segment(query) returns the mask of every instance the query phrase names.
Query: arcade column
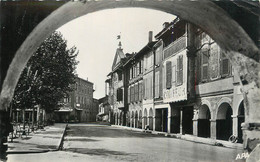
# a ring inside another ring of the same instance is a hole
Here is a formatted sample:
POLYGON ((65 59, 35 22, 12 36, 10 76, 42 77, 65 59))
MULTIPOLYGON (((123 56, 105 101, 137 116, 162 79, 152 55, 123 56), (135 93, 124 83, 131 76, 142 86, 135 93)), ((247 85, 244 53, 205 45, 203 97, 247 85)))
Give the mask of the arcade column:
POLYGON ((210 130, 211 135, 209 136, 213 139, 216 139, 216 134, 217 136, 216 132, 217 134, 216 129, 216 120, 214 119, 210 119, 210 124, 211 128, 210 126, 211 132, 210 130))

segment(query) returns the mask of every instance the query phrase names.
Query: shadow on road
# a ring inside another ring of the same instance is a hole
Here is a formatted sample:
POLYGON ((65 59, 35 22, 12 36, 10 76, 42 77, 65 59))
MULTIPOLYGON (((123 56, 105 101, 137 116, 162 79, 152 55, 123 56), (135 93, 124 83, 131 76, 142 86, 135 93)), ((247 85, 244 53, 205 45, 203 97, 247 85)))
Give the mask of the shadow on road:
MULTIPOLYGON (((144 138, 154 138, 154 137, 158 138, 158 135, 149 134, 142 132, 136 131, 132 131, 116 128, 110 126, 98 125, 93 126, 91 125, 81 126, 73 125, 69 125, 67 130, 66 133, 68 137, 76 136, 87 137, 99 137, 116 138, 120 137, 121 138, 125 137, 128 138, 132 138, 130 137, 137 138, 135 137, 144 138)), ((162 136, 160 137, 164 138, 166 137, 162 136)))
POLYGON ((80 148, 67 148, 69 149, 64 149, 64 151, 66 151, 78 153, 92 155, 100 155, 104 156, 117 155, 132 155, 124 152, 119 151, 115 151, 104 149, 96 149, 80 148))

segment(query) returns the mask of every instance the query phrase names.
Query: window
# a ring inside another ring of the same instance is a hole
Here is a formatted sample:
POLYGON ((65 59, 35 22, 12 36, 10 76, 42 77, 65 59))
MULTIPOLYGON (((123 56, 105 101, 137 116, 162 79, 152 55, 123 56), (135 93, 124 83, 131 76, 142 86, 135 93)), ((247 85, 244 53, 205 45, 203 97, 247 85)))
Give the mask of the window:
POLYGON ((183 55, 182 55, 178 57, 177 60, 177 85, 182 85, 183 83, 183 55))
POLYGON ((139 98, 139 95, 138 84, 135 84, 135 102, 137 102, 139 98))
POLYGON ((117 91, 117 101, 123 101, 123 89, 122 88, 118 88, 117 91))
POLYGON ((131 102, 134 102, 134 86, 131 86, 130 92, 131 90, 131 102))
POLYGON ((130 77, 128 78, 132 79, 132 68, 130 68, 129 71, 129 75, 130 77))
POLYGON ((172 83, 171 78, 172 80, 172 65, 171 61, 167 61, 166 64, 166 88, 169 89, 172 87, 172 83))
POLYGON ((135 78, 135 67, 133 65, 132 70, 132 78, 135 78))
POLYGON ((131 95, 130 91, 130 87, 128 87, 128 103, 130 103, 130 97, 131 95))
POLYGON ((143 97, 143 90, 142 83, 141 81, 138 85, 139 91, 139 101, 141 101, 143 97))
POLYGON ((201 80, 203 81, 207 81, 208 77, 208 50, 206 49, 207 50, 203 50, 201 56, 202 60, 201 61, 202 65, 201 66, 201 80))
POLYGON ((147 87, 146 83, 146 79, 143 79, 143 98, 146 99, 146 87, 147 87))
POLYGON ((160 74, 158 70, 155 74, 155 98, 159 98, 159 80, 160 82, 159 78, 160 80, 159 75, 160 74))
POLYGON ((143 72, 143 60, 142 60, 139 62, 140 66, 139 64, 140 69, 139 70, 141 75, 143 72))
POLYGON ((138 76, 140 73, 140 69, 139 71, 140 67, 139 61, 136 65, 136 75, 138 76))
POLYGON ((118 80, 120 80, 121 82, 122 78, 122 72, 118 72, 118 80))
POLYGON ((173 65, 172 68, 172 81, 173 83, 176 82, 176 65, 173 65))
POLYGON ((156 47, 155 54, 156 59, 155 57, 155 63, 156 65, 160 63, 162 60, 162 56, 163 52, 162 49, 163 49, 161 44, 157 49, 156 47))
POLYGON ((225 77, 225 76, 229 75, 230 71, 230 64, 228 59, 223 51, 221 51, 220 56, 221 65, 220 68, 221 68, 220 71, 221 77, 225 77))

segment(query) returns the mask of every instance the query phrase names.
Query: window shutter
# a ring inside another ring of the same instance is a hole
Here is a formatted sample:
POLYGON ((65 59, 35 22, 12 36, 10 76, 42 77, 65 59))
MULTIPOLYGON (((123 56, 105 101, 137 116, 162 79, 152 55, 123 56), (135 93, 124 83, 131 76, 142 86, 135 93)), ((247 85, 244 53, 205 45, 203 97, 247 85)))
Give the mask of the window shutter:
POLYGON ((201 54, 202 62, 202 68, 201 71, 202 69, 201 75, 202 73, 201 80, 203 81, 207 81, 208 77, 208 52, 209 51, 206 50, 202 51, 202 56, 201 54))
POLYGON ((128 103, 130 103, 130 86, 128 89, 128 103))
POLYGON ((143 98, 146 99, 146 85, 147 87, 146 83, 146 79, 144 79, 143 82, 143 98))
POLYGON ((229 73, 229 61, 227 57, 225 56, 224 52, 221 52, 221 76, 223 77, 228 75, 229 73))
POLYGON ((171 61, 167 61, 166 64, 166 88, 169 89, 170 89, 172 85, 171 86, 171 81, 172 75, 171 77, 172 73, 172 68, 171 61))
POLYGON ((155 73, 155 98, 159 98, 159 71, 155 73))
POLYGON ((150 78, 150 89, 149 87, 150 91, 150 95, 149 99, 152 99, 153 97, 153 81, 151 76, 150 78))
POLYGON ((197 63, 196 66, 196 83, 197 83, 201 82, 201 78, 200 80, 201 76, 200 78, 201 74, 201 56, 199 53, 196 58, 197 63))
POLYGON ((131 85, 130 90, 130 102, 133 102, 133 95, 132 97, 133 89, 131 85))
POLYGON ((142 83, 141 82, 138 84, 139 88, 138 86, 139 90, 139 101, 143 100, 142 99, 142 83))
POLYGON ((182 55, 178 57, 177 60, 177 85, 182 85, 183 83, 183 56, 182 55))
POLYGON ((143 73, 143 68, 144 60, 141 60, 140 63, 140 73, 143 73))
POLYGON ((135 86, 135 101, 137 102, 139 98, 139 94, 138 85, 137 83, 135 86))

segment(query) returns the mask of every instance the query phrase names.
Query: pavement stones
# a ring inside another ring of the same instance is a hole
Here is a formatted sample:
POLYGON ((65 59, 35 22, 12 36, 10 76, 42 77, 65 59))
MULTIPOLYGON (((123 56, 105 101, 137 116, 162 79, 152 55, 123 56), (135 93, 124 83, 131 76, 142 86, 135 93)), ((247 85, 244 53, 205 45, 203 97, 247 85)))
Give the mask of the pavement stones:
POLYGON ((55 151, 62 147, 62 139, 64 136, 65 131, 66 127, 66 124, 56 124, 52 126, 46 126, 44 129, 38 130, 34 133, 30 133, 26 138, 25 136, 13 139, 13 142, 10 142, 10 138, 8 141, 8 149, 7 153, 10 154, 18 154, 35 153, 39 153, 51 151, 55 151))

